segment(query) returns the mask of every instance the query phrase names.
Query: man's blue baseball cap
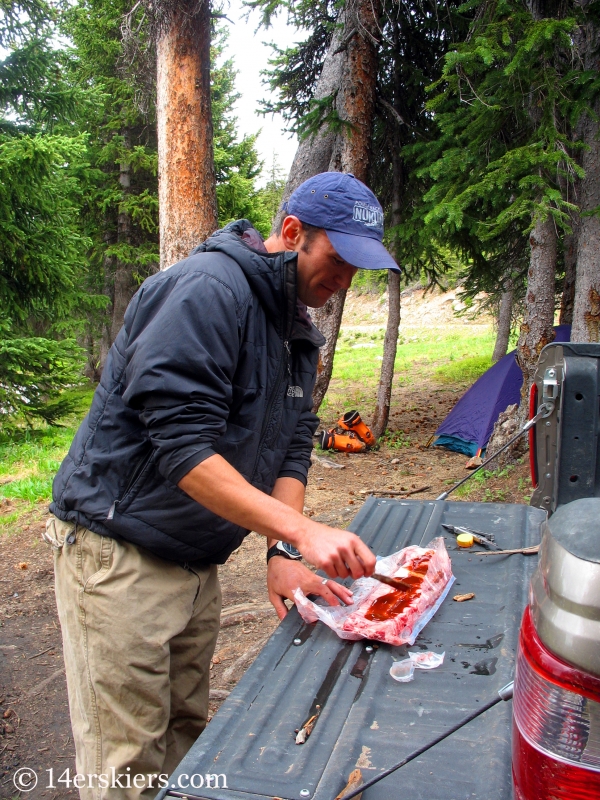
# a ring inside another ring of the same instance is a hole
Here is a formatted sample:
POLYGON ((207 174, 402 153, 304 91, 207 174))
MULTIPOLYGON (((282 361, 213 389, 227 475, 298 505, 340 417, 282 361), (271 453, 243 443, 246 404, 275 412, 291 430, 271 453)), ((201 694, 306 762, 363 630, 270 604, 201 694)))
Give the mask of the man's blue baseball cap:
POLYGON ((339 256, 351 265, 363 269, 389 269, 400 271, 399 267, 383 245, 383 210, 372 191, 350 173, 325 172, 308 179, 295 190, 282 209, 307 224, 323 228, 339 256))

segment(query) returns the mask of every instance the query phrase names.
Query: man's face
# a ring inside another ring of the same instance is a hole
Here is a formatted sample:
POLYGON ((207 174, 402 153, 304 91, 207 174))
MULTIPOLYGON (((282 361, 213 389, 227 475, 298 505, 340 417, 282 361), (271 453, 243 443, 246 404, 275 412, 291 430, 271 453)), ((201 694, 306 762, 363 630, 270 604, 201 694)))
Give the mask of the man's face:
POLYGON ((339 256, 333 247, 325 231, 319 231, 307 240, 304 231, 297 248, 298 256, 297 289, 299 299, 309 307, 318 308, 324 306, 327 301, 337 290, 349 288, 352 280, 357 271, 356 267, 350 265, 339 256))

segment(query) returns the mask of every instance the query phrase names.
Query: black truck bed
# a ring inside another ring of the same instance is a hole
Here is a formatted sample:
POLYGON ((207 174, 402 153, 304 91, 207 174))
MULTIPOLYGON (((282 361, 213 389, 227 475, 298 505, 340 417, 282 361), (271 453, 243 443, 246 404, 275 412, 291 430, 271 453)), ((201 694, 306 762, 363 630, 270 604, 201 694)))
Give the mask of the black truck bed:
MULTIPOLYGON (((503 549, 538 544, 545 511, 521 505, 368 499, 350 526, 377 554, 386 555, 410 544, 424 545, 437 536, 444 535, 457 580, 439 611, 421 633, 414 647, 446 653, 443 666, 429 672, 417 670, 412 683, 396 683, 388 673, 394 659, 404 658, 408 648, 379 645, 368 653, 367 642, 344 642, 323 624, 305 625, 295 610, 286 617, 170 780, 167 795, 212 800, 263 800, 267 798, 333 800, 345 785, 353 768, 360 767, 366 781, 474 710, 512 679, 518 630, 537 556, 479 556, 472 550, 458 551, 454 536, 445 533, 442 522, 469 527, 494 534, 503 549), (306 721, 317 702, 322 710, 311 736, 304 745, 295 745, 295 731, 306 721), (200 788, 208 773, 226 775, 227 788, 200 788), (452 595, 474 591, 476 598, 468 602, 452 602, 452 595)), ((510 703, 502 703, 399 771, 367 790, 362 800, 509 800, 512 796, 510 762, 510 703)))

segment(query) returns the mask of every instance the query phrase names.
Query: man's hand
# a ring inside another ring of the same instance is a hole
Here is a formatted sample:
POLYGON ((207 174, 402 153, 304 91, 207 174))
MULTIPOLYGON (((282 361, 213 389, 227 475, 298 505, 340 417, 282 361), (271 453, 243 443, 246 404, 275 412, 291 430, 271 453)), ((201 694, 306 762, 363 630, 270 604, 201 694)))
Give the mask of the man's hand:
POLYGON ((279 478, 272 496, 268 496, 254 487, 219 454, 215 454, 199 464, 180 480, 179 487, 189 495, 214 513, 240 526, 266 536, 272 540, 280 539, 294 545, 311 564, 324 571, 331 578, 351 576, 356 579, 362 576, 370 576, 374 571, 376 558, 355 534, 314 522, 301 514, 304 486, 293 478, 279 478), (300 487, 293 492, 288 488, 295 484, 300 487))
POLYGON ((339 599, 345 604, 352 603, 352 594, 347 588, 333 581, 323 584, 323 579, 312 572, 298 561, 292 561, 278 556, 270 558, 267 570, 267 585, 270 599, 280 619, 284 618, 288 611, 283 599, 290 599, 293 603, 293 592, 297 587, 301 588, 305 595, 312 594, 322 596, 331 606, 340 605, 339 599))
POLYGON ((329 577, 334 578, 338 577, 345 578, 350 575, 355 579, 372 574, 375 568, 376 558, 368 547, 354 534, 340 529, 332 528, 305 518, 305 524, 301 533, 293 543, 302 554, 307 561, 325 572, 329 577))

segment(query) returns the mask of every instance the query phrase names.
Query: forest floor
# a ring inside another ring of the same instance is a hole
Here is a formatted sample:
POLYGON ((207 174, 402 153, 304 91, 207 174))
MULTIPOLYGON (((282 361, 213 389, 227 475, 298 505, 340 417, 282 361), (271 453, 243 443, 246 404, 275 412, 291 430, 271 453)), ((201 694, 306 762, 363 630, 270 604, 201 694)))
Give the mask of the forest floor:
MULTIPOLYGON (((354 455, 316 451, 307 489, 305 512, 316 520, 345 528, 371 491, 416 492, 413 499, 432 499, 465 475, 466 456, 427 446, 430 437, 469 384, 487 367, 493 342, 490 320, 457 318, 453 313, 458 304, 453 293, 425 295, 420 290, 403 295, 403 314, 389 431, 379 449, 354 455)), ((31 768, 39 774, 38 786, 26 796, 33 798, 76 798, 79 793, 58 780, 67 768, 75 773, 74 750, 68 712, 60 630, 54 603, 52 553, 40 537, 47 517, 47 498, 37 501, 9 489, 20 481, 35 481, 36 464, 16 463, 0 483, 0 800, 25 796, 14 789, 13 779, 18 769, 31 768)), ((211 717, 241 677, 279 622, 265 592, 265 539, 253 533, 220 570, 223 598, 222 626, 212 668, 211 717)), ((322 413, 322 424, 331 427, 342 412, 356 407, 368 422, 373 407, 385 321, 385 300, 349 294, 333 379, 322 413)), ((527 465, 522 463, 498 472, 478 475, 452 498, 458 500, 527 503, 531 489, 527 465)))

